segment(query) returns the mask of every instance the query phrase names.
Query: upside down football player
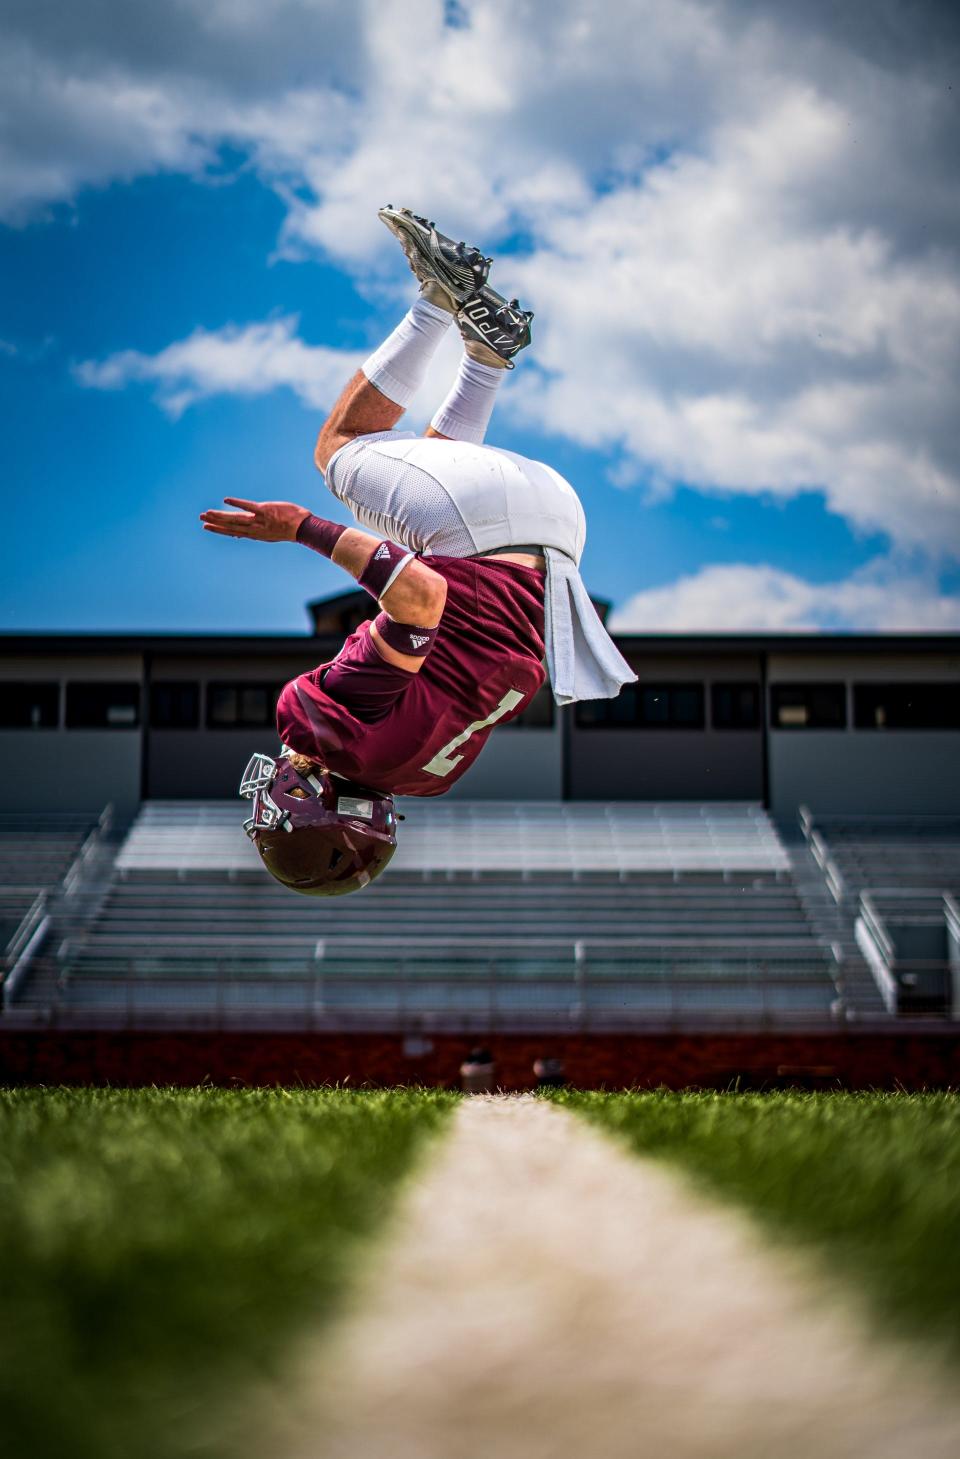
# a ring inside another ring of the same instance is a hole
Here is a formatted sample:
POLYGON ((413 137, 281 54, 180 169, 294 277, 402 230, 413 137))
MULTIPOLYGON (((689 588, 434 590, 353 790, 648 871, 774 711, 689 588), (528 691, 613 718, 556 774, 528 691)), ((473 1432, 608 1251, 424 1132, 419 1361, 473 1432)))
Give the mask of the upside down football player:
POLYGON ((253 755, 239 792, 254 803, 246 828, 271 875, 292 889, 311 895, 342 895, 366 885, 388 864, 397 843, 393 795, 441 795, 470 768, 494 728, 520 714, 544 682, 544 656, 557 702, 615 696, 635 676, 607 636, 577 571, 585 540, 584 510, 571 486, 550 467, 483 443, 498 388, 515 355, 530 342, 530 314, 495 293, 487 283, 491 260, 408 211, 387 206, 379 215, 400 241, 421 287, 418 298, 400 324, 347 385, 321 430, 314 456, 330 490, 368 531, 345 528, 292 503, 224 499, 232 511, 208 510, 200 516, 206 531, 267 542, 296 541, 336 562, 373 596, 382 611, 351 634, 335 659, 285 685, 277 704, 281 753, 253 755), (418 388, 439 342, 455 320, 465 344, 457 380, 423 437, 393 429, 418 388))

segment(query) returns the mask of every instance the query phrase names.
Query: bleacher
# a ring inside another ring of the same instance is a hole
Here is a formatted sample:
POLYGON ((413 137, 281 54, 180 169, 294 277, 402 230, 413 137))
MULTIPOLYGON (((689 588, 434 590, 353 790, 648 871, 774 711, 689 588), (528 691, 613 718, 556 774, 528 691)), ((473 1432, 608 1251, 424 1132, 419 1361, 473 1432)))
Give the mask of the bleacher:
POLYGON ((955 1016, 960 1012, 960 912, 960 818, 947 816, 895 817, 828 817, 815 819, 804 811, 804 829, 834 895, 854 920, 855 939, 872 973, 888 1012, 896 1014, 955 1016))
POLYGON ((108 818, 106 810, 99 818, 86 814, 56 813, 0 813, 0 980, 8 988, 11 971, 16 967, 26 948, 38 945, 48 924, 47 912, 50 899, 63 889, 83 857, 85 849, 108 818))
POLYGON ((90 922, 63 941, 58 975, 62 1008, 148 1019, 163 1016, 261 1017, 340 1026, 379 1024, 427 1027, 450 1023, 622 1027, 640 1019, 826 1020, 836 996, 832 950, 814 931, 791 879, 789 856, 767 815, 758 806, 403 801, 399 851, 387 872, 359 896, 328 900, 297 897, 271 881, 241 830, 237 804, 146 803, 119 853, 113 880, 90 922))
POLYGON ((813 826, 843 880, 846 896, 855 898, 865 891, 894 888, 960 895, 960 817, 941 816, 897 817, 815 817, 813 826))
POLYGON ((0 813, 0 889, 15 896, 30 896, 42 890, 52 890, 62 882, 98 821, 97 817, 86 814, 54 813, 7 813, 0 813))

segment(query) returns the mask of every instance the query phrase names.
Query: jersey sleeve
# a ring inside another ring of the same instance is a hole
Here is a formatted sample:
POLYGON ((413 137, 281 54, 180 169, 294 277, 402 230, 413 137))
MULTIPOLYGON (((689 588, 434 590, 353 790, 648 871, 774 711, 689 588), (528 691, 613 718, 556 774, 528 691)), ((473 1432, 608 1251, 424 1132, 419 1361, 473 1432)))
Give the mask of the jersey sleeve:
POLYGON ((370 625, 366 622, 349 638, 342 651, 332 663, 320 671, 320 686, 326 695, 347 709, 357 720, 373 725, 385 717, 408 689, 416 674, 386 661, 379 653, 370 635, 370 625))

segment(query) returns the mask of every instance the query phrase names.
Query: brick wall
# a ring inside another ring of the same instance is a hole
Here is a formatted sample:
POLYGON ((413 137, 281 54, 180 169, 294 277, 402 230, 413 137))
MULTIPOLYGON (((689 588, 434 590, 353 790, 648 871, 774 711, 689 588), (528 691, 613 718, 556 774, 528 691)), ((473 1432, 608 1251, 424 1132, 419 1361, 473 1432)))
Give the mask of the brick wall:
MULTIPOLYGON (((325 1084, 458 1086, 458 1067, 472 1040, 447 1034, 410 1042, 395 1034, 323 1034, 183 1032, 0 1031, 0 1083, 83 1083, 128 1086, 155 1084, 189 1085, 207 1081, 217 1085, 325 1084)), ((532 1064, 537 1055, 562 1058, 571 1084, 578 1087, 726 1087, 738 1079, 741 1089, 799 1084, 806 1087, 891 1088, 947 1087, 960 1085, 960 1030, 931 1032, 839 1032, 814 1035, 611 1035, 531 1036, 492 1034, 483 1042, 494 1052, 502 1088, 519 1091, 533 1086, 532 1064)))

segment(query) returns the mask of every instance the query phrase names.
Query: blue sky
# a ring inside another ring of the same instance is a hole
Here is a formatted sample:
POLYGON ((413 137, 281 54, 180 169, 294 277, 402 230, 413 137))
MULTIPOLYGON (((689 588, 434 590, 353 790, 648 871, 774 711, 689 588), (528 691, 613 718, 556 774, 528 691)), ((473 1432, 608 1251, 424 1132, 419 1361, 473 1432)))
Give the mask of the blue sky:
MULTIPOLYGON (((347 585, 335 568, 301 549, 210 539, 196 515, 225 495, 292 499, 345 521, 312 465, 313 439, 338 383, 398 319, 414 289, 398 247, 374 217, 379 202, 412 204, 496 254, 494 281, 535 309, 534 344, 504 387, 489 440, 548 461, 573 481, 588 512, 587 585, 616 604, 618 624, 636 628, 960 628, 960 490, 955 402, 960 323, 955 164, 939 146, 955 105, 941 76, 946 45, 928 43, 921 9, 914 33, 864 52, 828 19, 798 34, 773 5, 760 26, 748 6, 640 5, 615 55, 603 10, 571 2, 551 8, 557 81, 491 100, 502 33, 514 23, 521 62, 545 43, 541 27, 503 3, 458 6, 452 28, 441 4, 361 6, 349 24, 323 4, 263 6, 241 26, 188 0, 178 0, 182 40, 159 58, 134 27, 109 26, 110 4, 91 9, 87 31, 45 4, 13 23, 0 78, 13 120, 0 168, 0 357, 5 447, 0 629, 304 630, 306 600, 347 585), (403 51, 450 62, 442 94, 391 98, 403 51), (303 10, 333 45, 325 75, 303 72, 303 10), (658 69, 647 74, 642 29, 659 36, 658 69), (465 168, 461 130, 481 138, 465 168), (206 62, 191 27, 212 46, 206 62)), ((452 342, 410 414, 422 425, 456 362, 452 342)))

